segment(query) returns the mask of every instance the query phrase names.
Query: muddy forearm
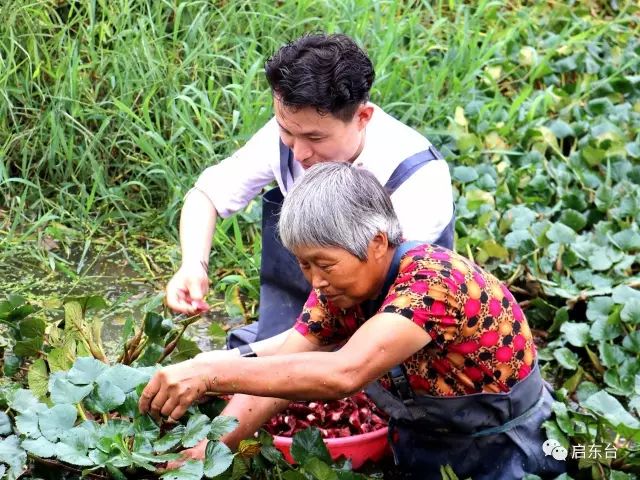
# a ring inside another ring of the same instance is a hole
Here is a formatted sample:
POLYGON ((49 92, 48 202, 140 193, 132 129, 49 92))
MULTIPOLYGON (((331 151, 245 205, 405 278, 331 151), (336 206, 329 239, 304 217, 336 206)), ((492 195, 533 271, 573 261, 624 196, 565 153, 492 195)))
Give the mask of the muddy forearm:
POLYGON ((259 397, 237 394, 232 399, 221 414, 236 417, 239 421, 239 425, 234 431, 224 436, 221 440, 229 446, 232 450, 236 449, 240 441, 244 439, 251 438, 260 427, 276 414, 287 407, 290 401, 281 399, 265 397, 259 397))

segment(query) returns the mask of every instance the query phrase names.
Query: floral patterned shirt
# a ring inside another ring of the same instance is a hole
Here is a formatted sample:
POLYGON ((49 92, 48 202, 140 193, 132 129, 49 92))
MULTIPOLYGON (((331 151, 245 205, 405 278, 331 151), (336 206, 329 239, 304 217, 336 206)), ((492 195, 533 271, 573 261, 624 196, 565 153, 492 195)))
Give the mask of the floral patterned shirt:
MULTIPOLYGON (((492 393, 507 392, 519 381, 525 378, 534 366, 536 351, 531 332, 520 306, 504 284, 461 255, 436 245, 424 244, 411 249, 402 257, 398 274, 377 313, 394 313, 405 317, 425 329, 432 339, 425 347, 405 360, 403 364, 413 390, 419 395, 454 396, 483 392, 492 393)), ((314 342, 326 345, 344 343, 366 320, 361 306, 345 309, 339 309, 314 289, 310 295, 295 325, 296 330, 314 342)), ((386 375, 380 380, 388 389, 390 382, 386 375)))

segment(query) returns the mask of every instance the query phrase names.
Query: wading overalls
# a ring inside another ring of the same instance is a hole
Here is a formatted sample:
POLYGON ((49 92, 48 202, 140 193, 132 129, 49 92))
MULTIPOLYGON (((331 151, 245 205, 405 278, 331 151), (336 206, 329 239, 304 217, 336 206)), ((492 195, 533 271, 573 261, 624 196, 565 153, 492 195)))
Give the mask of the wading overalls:
MULTIPOLYGON (((309 295, 311 287, 304 277, 296 259, 282 244, 279 239, 277 224, 284 196, 278 186, 263 194, 262 219, 262 254, 260 276, 260 290, 259 321, 244 327, 232 330, 227 339, 227 348, 235 348, 242 345, 274 336, 292 327, 309 295)), ((394 171, 385 185, 386 189, 391 196, 414 172, 433 160, 444 158, 433 146, 411 156, 401 162, 394 171)), ((280 167, 283 183, 287 189, 289 183, 293 183, 293 153, 280 140, 280 167)), ((454 215, 435 243, 449 249, 453 249, 455 210, 454 215)))
MULTIPOLYGON (((377 381, 366 388, 366 392, 376 405, 390 415, 389 438, 395 462, 411 479, 441 480, 440 466, 450 465, 460 479, 487 480, 520 480, 527 473, 553 478, 566 470, 564 463, 544 454, 542 446, 546 439, 541 424, 551 416, 551 387, 542 379, 537 362, 530 374, 512 388, 510 392, 494 394, 480 393, 454 397, 439 397, 414 394, 401 364, 390 371, 393 392, 385 389, 377 381)), ((397 248, 381 294, 377 300, 363 304, 363 310, 368 317, 377 311, 397 275, 401 257, 409 250, 422 242, 406 242, 397 248)))

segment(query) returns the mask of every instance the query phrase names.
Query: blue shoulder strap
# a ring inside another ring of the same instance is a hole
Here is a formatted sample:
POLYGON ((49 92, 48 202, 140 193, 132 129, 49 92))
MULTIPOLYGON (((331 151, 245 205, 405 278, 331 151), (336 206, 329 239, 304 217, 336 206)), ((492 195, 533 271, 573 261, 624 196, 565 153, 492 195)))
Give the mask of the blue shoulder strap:
MULTIPOLYGON (((425 242, 415 241, 406 241, 397 247, 390 267, 386 277, 384 285, 380 295, 376 299, 371 301, 371 305, 363 305, 363 310, 367 318, 373 315, 379 309, 391 286, 397 277, 402 257, 410 250, 425 242), (365 310, 368 306, 371 310, 365 310)), ((402 400, 406 402, 411 402, 413 397, 413 392, 410 386, 402 365, 398 365, 390 369, 389 376, 396 394, 402 400)))
POLYGON ((291 150, 280 139, 279 142, 280 164, 280 171, 282 179, 283 184, 286 190, 288 190, 287 173, 290 173, 293 179, 293 155, 291 150))
POLYGON ((385 188, 389 195, 393 194, 413 173, 431 161, 444 158, 432 145, 428 149, 417 153, 407 158, 400 163, 393 172, 385 185, 385 188))
POLYGON ((396 248, 390 267, 385 278, 384 284, 379 296, 362 304, 363 313, 365 314, 366 318, 370 318, 379 309, 391 286, 397 277, 401 260, 405 253, 415 247, 424 243, 425 242, 413 241, 405 241, 396 248))

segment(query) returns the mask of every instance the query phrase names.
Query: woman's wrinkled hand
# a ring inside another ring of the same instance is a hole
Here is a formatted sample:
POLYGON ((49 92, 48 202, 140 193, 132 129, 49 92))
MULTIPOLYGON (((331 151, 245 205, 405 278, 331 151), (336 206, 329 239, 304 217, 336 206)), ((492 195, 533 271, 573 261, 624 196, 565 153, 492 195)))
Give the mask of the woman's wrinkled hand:
POLYGON ((208 374, 210 367, 209 362, 205 362, 201 359, 192 359, 177 364, 164 367, 155 374, 142 392, 139 402, 139 409, 142 414, 149 413, 155 418, 162 416, 177 420, 185 413, 189 406, 199 399, 204 393, 208 391, 210 382, 208 374))

